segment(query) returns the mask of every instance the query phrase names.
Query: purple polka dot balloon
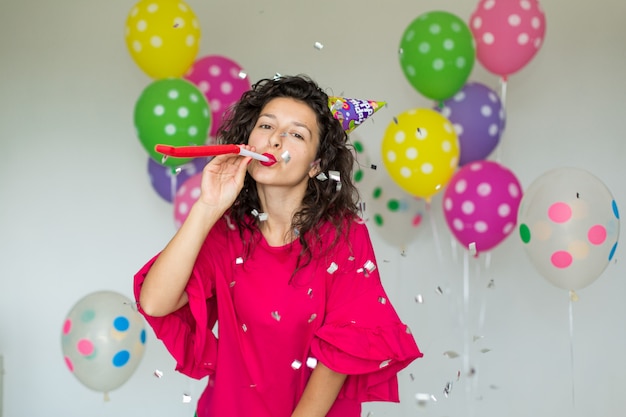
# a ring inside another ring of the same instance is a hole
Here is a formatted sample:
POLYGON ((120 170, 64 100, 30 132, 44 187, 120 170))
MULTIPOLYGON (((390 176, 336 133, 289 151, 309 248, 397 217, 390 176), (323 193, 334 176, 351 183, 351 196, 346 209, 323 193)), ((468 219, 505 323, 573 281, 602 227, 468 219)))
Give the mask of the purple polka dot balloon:
POLYGON ((152 187, 160 197, 169 202, 173 202, 176 192, 186 180, 202 171, 204 167, 211 158, 197 158, 186 164, 179 166, 179 172, 174 168, 161 165, 151 158, 148 158, 148 173, 152 187))
POLYGON ((453 124, 459 140, 460 152, 459 167, 471 162, 486 159, 499 143, 505 124, 505 114, 501 100, 495 92, 485 85, 475 82, 469 82, 451 98, 443 102, 443 106, 439 111, 453 124))
POLYGON ((476 256, 481 252, 490 250, 500 243, 515 229, 520 202, 522 198, 522 188, 516 177, 510 170, 495 162, 489 161, 478 161, 469 164, 458 170, 449 183, 443 197, 443 209, 446 222, 451 232, 466 249, 475 244, 476 256))

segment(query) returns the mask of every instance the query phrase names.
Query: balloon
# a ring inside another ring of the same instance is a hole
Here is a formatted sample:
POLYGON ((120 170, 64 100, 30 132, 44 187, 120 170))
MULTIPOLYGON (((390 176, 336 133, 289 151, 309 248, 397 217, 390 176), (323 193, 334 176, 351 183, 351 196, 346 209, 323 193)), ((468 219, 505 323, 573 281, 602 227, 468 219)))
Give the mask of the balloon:
POLYGON ((371 116, 380 108, 386 104, 385 102, 380 102, 369 100, 354 99, 332 96, 328 97, 328 105, 335 119, 340 121, 345 132, 349 133, 364 122, 367 118, 371 116))
POLYGON ((443 11, 433 11, 421 15, 410 23, 404 32, 401 40, 399 57, 402 70, 409 83, 420 93, 426 97, 439 101, 449 98, 465 84, 472 70, 475 59, 474 41, 470 30, 465 22, 453 14, 443 11))
POLYGON ((522 197, 522 188, 515 175, 508 169, 494 161, 477 161, 460 168, 453 177, 447 187, 443 197, 444 216, 448 227, 457 240, 467 249, 471 244, 475 244, 476 256, 497 246, 514 230, 516 225, 519 205, 522 197))
POLYGON ((451 123, 443 116, 433 109, 412 109, 404 112, 397 116, 387 127, 382 143, 382 156, 385 166, 391 177, 400 187, 413 196, 423 198, 427 200, 445 186, 452 176, 458 164, 459 150, 458 138, 451 123))
POLYGON ((361 215, 381 237, 394 246, 403 249, 417 236, 417 230, 424 214, 425 201, 413 197, 400 188, 387 174, 384 170, 378 170, 376 165, 372 164, 369 151, 362 142, 351 137, 357 158, 354 170, 354 182, 359 191, 361 215))
POLYGON ((190 67, 197 55, 199 47, 200 31, 198 21, 193 11, 183 0, 141 0, 131 10, 126 21, 126 45, 135 63, 150 77, 157 79, 182 76, 190 67))
POLYGON ((195 158, 190 162, 180 166, 175 169, 161 165, 153 160, 152 158, 148 158, 148 172, 151 184, 153 188, 159 196, 168 202, 173 202, 174 196, 176 192, 188 178, 202 171, 205 166, 211 158, 195 158))
POLYGON ((469 82, 456 94, 451 98, 443 102, 443 107, 439 110, 454 126, 459 139, 460 153, 459 166, 463 166, 469 162, 486 159, 498 144, 505 125, 505 112, 501 100, 495 92, 483 84, 475 82, 469 82))
POLYGON ((404 249, 417 235, 418 228, 421 224, 426 209, 424 200, 413 197, 400 188, 389 176, 384 173, 376 176, 373 189, 364 198, 368 220, 377 234, 394 246, 404 249))
POLYGON ((151 157, 156 161, 170 167, 178 166, 190 162, 191 158, 167 158, 164 162, 162 155, 154 150, 156 144, 164 144, 175 146, 201 145, 205 143, 211 120, 208 104, 203 94, 191 83, 185 80, 172 78, 152 82, 141 94, 135 106, 134 113, 134 122, 140 142, 151 157))
POLYGON ((180 228, 187 217, 192 206, 199 198, 201 190, 201 186, 202 172, 200 172, 187 179, 177 191, 174 198, 174 221, 176 229, 180 228))
POLYGON ((212 122, 210 132, 210 136, 214 138, 217 136, 217 132, 222 122, 224 114, 230 106, 239 100, 243 93, 251 89, 251 85, 249 79, 238 63, 226 57, 217 55, 209 55, 195 61, 187 73, 184 78, 196 85, 203 93, 208 101, 211 110, 212 122))
POLYGON ((537 0, 504 1, 490 0, 480 0, 475 10, 470 17, 470 27, 476 41, 477 60, 489 71, 506 79, 508 75, 515 73, 528 64, 541 47, 545 36, 546 25, 544 13, 537 0))
POLYGON ((62 327, 62 349, 67 367, 82 384, 89 388, 106 394, 124 384, 131 376, 139 364, 145 350, 146 334, 142 316, 130 306, 134 305, 130 299, 118 293, 110 291, 99 291, 87 295, 78 301, 69 312, 62 327))
POLYGON ((519 231, 525 250, 533 265, 543 277, 556 286, 564 289, 575 290, 586 287, 598 278, 613 258, 616 250, 619 234, 619 215, 616 202, 607 187, 596 177, 583 169, 575 168, 558 168, 545 173, 534 181, 524 195, 519 210, 519 231))

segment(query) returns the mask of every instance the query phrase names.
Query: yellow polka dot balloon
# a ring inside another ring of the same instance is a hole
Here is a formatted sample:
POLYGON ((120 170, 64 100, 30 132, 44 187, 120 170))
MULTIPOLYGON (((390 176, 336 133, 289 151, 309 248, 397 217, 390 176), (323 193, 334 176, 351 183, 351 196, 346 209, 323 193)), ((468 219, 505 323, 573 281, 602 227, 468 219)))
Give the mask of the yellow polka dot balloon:
POLYGON ((382 157, 384 164, 392 179, 404 190, 413 196, 423 198, 428 201, 448 183, 458 166, 460 149, 457 135, 453 126, 447 118, 434 110, 428 109, 413 109, 404 112, 394 118, 387 128, 382 143, 382 157))
POLYGON ((171 77, 181 77, 192 65, 198 53, 199 48, 200 28, 194 12, 186 3, 180 0, 141 0, 131 9, 126 22, 126 44, 131 55, 136 64, 149 76, 155 79, 159 79, 171 77))

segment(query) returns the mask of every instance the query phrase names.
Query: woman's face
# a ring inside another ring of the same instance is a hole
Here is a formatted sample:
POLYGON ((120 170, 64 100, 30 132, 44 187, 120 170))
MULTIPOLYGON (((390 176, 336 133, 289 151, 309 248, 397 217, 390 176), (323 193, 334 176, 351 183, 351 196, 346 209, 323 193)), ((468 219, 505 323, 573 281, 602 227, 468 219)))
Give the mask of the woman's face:
POLYGON ((258 119, 249 136, 248 144, 255 147, 256 152, 271 155, 278 161, 269 167, 264 165, 254 159, 248 169, 250 174, 258 184, 293 186, 307 182, 309 178, 318 174, 318 168, 315 160, 320 140, 316 114, 306 103, 291 98, 279 97, 268 102, 261 111, 258 119))

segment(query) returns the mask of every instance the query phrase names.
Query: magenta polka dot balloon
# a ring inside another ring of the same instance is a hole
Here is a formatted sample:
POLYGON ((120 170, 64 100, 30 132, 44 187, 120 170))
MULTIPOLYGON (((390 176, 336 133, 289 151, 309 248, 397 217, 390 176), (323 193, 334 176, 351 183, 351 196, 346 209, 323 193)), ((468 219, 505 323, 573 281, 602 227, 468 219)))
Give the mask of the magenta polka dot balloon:
POLYGON ((199 172, 186 180, 177 191, 175 195, 173 204, 174 206, 174 222, 177 229, 181 226, 186 219, 192 206, 199 198, 201 190, 201 186, 202 172, 199 172))
POLYGON ((466 249, 475 248, 477 255, 482 252, 490 250, 500 243, 515 229, 519 205, 522 197, 522 190, 519 182, 514 174, 510 170, 495 162, 485 160, 473 162, 464 166, 455 173, 447 187, 443 197, 443 211, 446 222, 450 230, 455 237, 466 249))
POLYGON ((615 255, 619 233, 619 213, 614 198, 606 186, 596 177, 584 170, 576 168, 559 168, 545 173, 535 180, 524 194, 519 209, 519 231, 525 250, 533 265, 543 277, 556 286, 564 289, 575 290, 588 286, 598 278, 615 255))
POLYGON ((532 59, 542 46, 545 35, 546 27, 545 15, 537 0, 480 0, 470 19, 470 28, 476 41, 476 58, 487 70, 504 78, 520 70, 532 59))
POLYGON ((209 55, 196 60, 187 73, 184 78, 197 86, 199 90, 203 92, 209 104, 212 122, 209 134, 214 139, 221 124, 225 113, 231 105, 238 101, 242 94, 251 88, 249 78, 238 63, 227 57, 216 55, 209 55))

